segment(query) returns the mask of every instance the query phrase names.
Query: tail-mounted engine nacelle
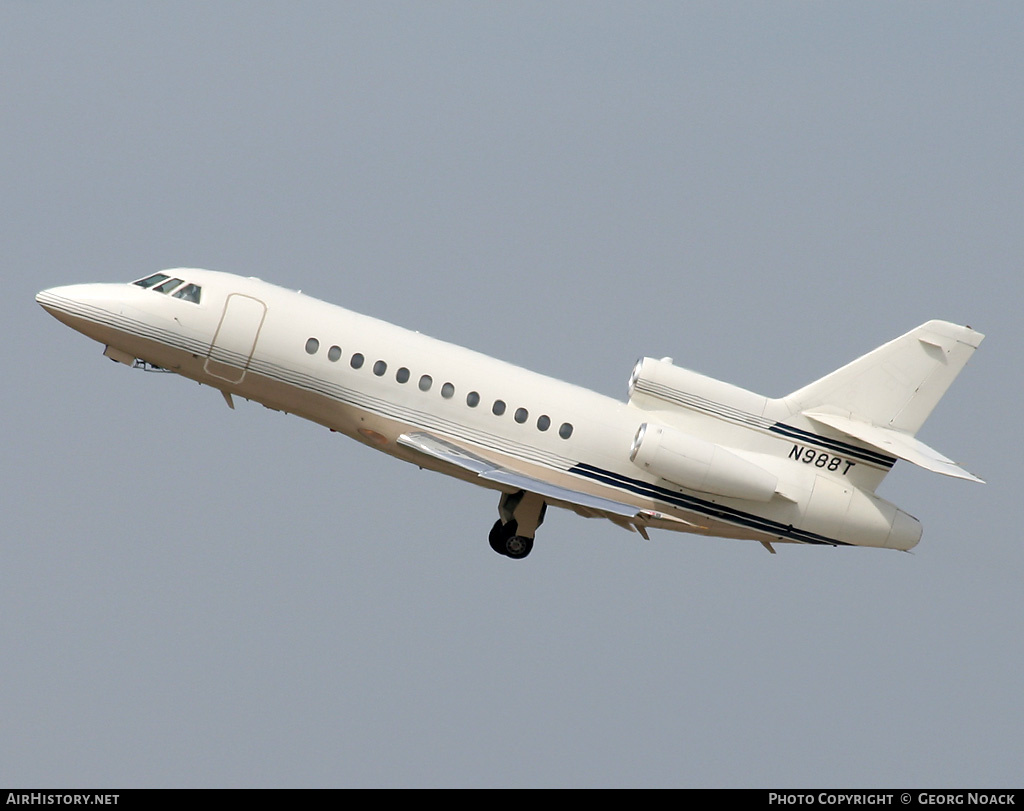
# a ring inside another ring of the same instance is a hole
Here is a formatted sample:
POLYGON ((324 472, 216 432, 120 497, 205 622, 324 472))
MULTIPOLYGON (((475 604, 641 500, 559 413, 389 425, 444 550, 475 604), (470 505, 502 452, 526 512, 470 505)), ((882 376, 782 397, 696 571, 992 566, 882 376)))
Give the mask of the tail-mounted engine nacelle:
POLYGON ((640 468, 688 489, 733 498, 764 502, 770 500, 776 491, 777 476, 721 446, 671 428, 645 422, 638 430, 631 446, 630 460, 640 468))
POLYGON ((764 414, 768 402, 766 397, 747 390, 681 367, 675 366, 671 358, 655 359, 646 356, 636 363, 629 379, 629 402, 640 408, 664 408, 667 402, 670 406, 688 408, 709 400, 719 409, 723 406, 759 416, 764 414))

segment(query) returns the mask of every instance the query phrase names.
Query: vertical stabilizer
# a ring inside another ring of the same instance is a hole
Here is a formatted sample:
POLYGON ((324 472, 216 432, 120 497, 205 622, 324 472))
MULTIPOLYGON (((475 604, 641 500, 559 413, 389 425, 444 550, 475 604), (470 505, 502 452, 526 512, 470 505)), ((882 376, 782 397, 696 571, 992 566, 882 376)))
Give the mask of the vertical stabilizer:
POLYGON ((924 324, 782 399, 791 413, 822 412, 898 432, 909 437, 914 436, 985 337, 971 328, 936 320, 924 324))

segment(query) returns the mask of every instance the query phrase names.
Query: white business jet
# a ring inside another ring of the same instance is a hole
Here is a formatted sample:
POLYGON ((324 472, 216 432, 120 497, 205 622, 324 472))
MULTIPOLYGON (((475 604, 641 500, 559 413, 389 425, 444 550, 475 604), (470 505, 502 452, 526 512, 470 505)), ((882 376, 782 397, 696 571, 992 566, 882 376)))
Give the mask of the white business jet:
POLYGON ((920 541, 921 524, 874 492, 898 458, 949 476, 982 481, 915 438, 915 434, 984 337, 974 330, 942 321, 930 321, 784 398, 772 399, 676 366, 669 358, 639 360, 632 372, 627 403, 251 278, 200 269, 174 269, 128 283, 67 285, 39 292, 36 300, 58 320, 104 345, 105 356, 132 367, 171 371, 219 390, 232 409, 236 396, 311 420, 406 461, 499 491, 498 519, 488 537, 493 550, 511 558, 527 557, 549 504, 589 517, 602 517, 647 539, 651 528, 758 541, 773 553, 773 543, 869 546, 908 550, 920 541))

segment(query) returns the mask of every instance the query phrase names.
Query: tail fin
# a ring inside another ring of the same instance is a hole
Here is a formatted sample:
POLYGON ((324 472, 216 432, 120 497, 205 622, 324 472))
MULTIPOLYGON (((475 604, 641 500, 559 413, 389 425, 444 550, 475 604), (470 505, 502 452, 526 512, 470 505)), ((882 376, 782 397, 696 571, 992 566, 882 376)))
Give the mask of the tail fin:
POLYGON ((782 399, 791 414, 800 414, 868 443, 886 452, 937 472, 981 481, 917 440, 914 436, 985 337, 971 328, 940 321, 930 321, 782 399))

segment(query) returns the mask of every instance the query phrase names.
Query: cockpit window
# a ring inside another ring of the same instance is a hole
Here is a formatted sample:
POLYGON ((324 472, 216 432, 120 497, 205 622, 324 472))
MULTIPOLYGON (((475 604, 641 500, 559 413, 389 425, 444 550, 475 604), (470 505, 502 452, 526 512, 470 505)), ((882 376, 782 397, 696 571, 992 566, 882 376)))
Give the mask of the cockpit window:
POLYGON ((173 297, 179 298, 194 303, 199 303, 201 296, 201 287, 192 283, 190 283, 173 293, 173 297))
POLYGON ((144 288, 149 288, 166 281, 169 277, 168 275, 161 273, 157 273, 139 280, 135 281, 134 284, 144 288))
POLYGON ((164 294, 169 293, 183 283, 183 280, 177 278, 173 278, 153 288, 156 291, 164 294))
POLYGON ((187 283, 179 278, 173 278, 165 273, 156 273, 133 282, 132 284, 164 294, 170 294, 176 298, 196 304, 200 303, 201 297, 201 287, 193 283, 187 283))

